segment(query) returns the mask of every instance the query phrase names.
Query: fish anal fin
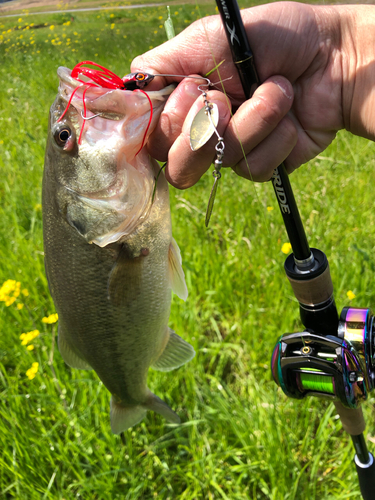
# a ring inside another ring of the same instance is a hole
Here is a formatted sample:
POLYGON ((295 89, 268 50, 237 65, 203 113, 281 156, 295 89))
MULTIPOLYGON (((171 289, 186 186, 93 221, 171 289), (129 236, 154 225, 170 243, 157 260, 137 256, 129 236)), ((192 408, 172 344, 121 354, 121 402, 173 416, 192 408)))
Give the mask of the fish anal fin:
POLYGON ((66 364, 73 368, 80 369, 91 370, 92 368, 77 350, 71 347, 64 334, 63 327, 62 329, 61 324, 59 324, 58 335, 58 347, 61 355, 66 364))
POLYGON ((110 405, 110 409, 111 429, 114 434, 119 434, 139 423, 145 416, 148 410, 153 411, 159 414, 169 421, 176 424, 180 423, 180 418, 166 403, 150 391, 148 391, 148 395, 144 404, 136 405, 124 405, 119 402, 112 395, 110 405))
POLYGON ((152 364, 152 368, 159 371, 171 371, 183 365, 191 360, 195 355, 195 350, 191 345, 180 337, 172 330, 168 328, 169 332, 169 338, 164 350, 156 362, 152 364))
POLYGON ((188 293, 187 287, 186 285, 184 272, 182 268, 182 263, 180 249, 173 237, 170 244, 168 255, 169 271, 169 283, 174 293, 184 301, 187 299, 188 293))

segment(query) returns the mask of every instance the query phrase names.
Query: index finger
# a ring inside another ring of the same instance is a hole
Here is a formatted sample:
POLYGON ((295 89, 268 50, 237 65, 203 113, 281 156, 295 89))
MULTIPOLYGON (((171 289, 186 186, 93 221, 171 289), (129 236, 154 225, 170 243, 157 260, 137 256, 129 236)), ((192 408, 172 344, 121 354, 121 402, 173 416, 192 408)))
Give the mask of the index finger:
MULTIPOLYGON (((228 44, 218 16, 213 16, 196 21, 174 38, 155 48, 135 58, 131 64, 131 72, 140 71, 151 73, 155 75, 162 74, 186 76, 192 74, 205 75, 214 69, 217 63, 224 62, 220 69, 221 77, 225 78, 231 75, 233 70, 228 44), (210 43, 211 33, 215 33, 214 42, 214 50, 210 43)), ((156 78, 147 86, 151 90, 159 89, 168 84, 174 82, 180 82, 181 78, 174 76, 168 76, 161 78, 156 78)))

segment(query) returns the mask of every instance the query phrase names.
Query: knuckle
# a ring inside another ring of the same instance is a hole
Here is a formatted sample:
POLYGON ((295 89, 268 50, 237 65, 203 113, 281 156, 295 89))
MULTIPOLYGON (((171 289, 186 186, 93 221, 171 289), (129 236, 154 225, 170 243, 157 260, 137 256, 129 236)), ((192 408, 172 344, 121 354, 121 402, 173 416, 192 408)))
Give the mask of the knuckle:
POLYGON ((280 132, 286 144, 294 144, 297 140, 297 136, 298 134, 297 129, 294 123, 289 117, 285 117, 280 123, 280 132))
POLYGON ((257 113, 262 122, 269 126, 275 127, 280 121, 284 117, 285 113, 281 106, 277 103, 266 99, 262 96, 258 96, 256 102, 254 102, 254 109, 257 113))

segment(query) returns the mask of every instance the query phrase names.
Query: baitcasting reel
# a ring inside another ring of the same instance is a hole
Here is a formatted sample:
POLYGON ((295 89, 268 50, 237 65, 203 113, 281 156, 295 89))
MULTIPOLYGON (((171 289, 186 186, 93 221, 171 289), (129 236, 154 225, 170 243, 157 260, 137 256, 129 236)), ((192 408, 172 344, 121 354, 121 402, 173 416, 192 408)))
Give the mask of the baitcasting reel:
POLYGON ((375 386, 375 332, 374 317, 369 309, 362 309, 345 307, 342 311, 339 321, 337 335, 322 335, 305 331, 300 333, 286 334, 280 338, 273 351, 271 366, 273 378, 287 396, 297 399, 301 399, 308 395, 323 397, 338 400, 347 408, 356 408, 367 399, 370 392, 375 386))

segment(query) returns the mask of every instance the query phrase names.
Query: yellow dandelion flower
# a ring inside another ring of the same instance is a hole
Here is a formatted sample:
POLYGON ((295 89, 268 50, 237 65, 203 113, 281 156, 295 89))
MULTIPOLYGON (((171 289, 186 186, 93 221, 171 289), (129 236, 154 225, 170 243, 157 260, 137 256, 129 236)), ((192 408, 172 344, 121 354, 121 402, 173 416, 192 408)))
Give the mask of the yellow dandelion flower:
POLYGON ((29 351, 35 350, 34 349, 34 345, 32 344, 29 345, 25 348, 29 351))
POLYGON ((54 25, 50 25, 49 28, 50 30, 54 30, 55 26, 54 25))
POLYGON ((17 310, 22 310, 24 306, 24 304, 22 303, 18 303, 16 307, 17 307, 17 310))
POLYGON ((163 19, 163 16, 159 16, 158 19, 161 20, 163 19))
POLYGON ((13 304, 16 300, 16 298, 14 297, 10 297, 6 299, 5 302, 6 307, 8 307, 13 304))
POLYGON ((22 18, 20 18, 19 17, 18 22, 22 22, 22 18))
POLYGON ((31 380, 34 378, 35 378, 36 374, 38 371, 39 367, 39 363, 37 362, 33 362, 31 368, 26 371, 26 375, 30 381, 31 380))
POLYGON ((269 206, 268 205, 267 210, 268 212, 272 211, 274 208, 275 207, 269 206))
POLYGON ((20 336, 21 341, 22 339, 21 345, 27 346, 26 345, 28 344, 38 336, 40 335, 40 334, 39 330, 34 330, 26 333, 22 333, 20 336))
POLYGON ((110 26, 111 29, 114 29, 115 25, 113 22, 110 26))
POLYGON ((347 292, 347 296, 350 301, 354 299, 357 296, 353 293, 354 292, 350 290, 347 292))
POLYGON ((15 301, 18 297, 20 295, 21 283, 16 281, 17 280, 8 280, 3 283, 3 284, 0 289, 0 301, 4 302, 7 307, 14 303, 15 301))
POLYGON ((290 252, 291 248, 291 244, 289 243, 284 243, 282 246, 281 250, 284 254, 288 254, 290 252))
POLYGON ((24 297, 28 297, 29 295, 29 293, 27 289, 23 289, 22 292, 21 292, 24 297))
POLYGON ((59 314, 55 313, 48 316, 49 317, 44 317, 42 318, 42 322, 46 324, 52 324, 57 322, 58 320, 58 315, 59 314))

